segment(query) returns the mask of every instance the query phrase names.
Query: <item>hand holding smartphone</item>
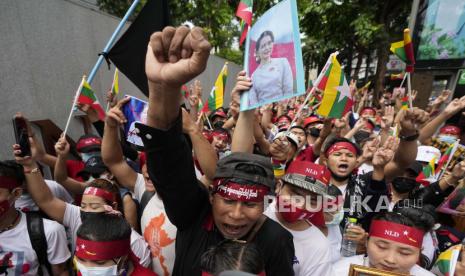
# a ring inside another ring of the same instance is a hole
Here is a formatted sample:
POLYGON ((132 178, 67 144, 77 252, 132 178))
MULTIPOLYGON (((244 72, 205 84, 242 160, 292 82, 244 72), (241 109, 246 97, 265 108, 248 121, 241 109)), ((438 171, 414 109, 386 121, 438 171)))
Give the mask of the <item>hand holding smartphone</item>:
POLYGON ((13 125, 15 133, 16 143, 20 145, 21 153, 20 157, 31 156, 31 152, 28 133, 27 126, 25 119, 21 117, 15 116, 13 119, 13 125))

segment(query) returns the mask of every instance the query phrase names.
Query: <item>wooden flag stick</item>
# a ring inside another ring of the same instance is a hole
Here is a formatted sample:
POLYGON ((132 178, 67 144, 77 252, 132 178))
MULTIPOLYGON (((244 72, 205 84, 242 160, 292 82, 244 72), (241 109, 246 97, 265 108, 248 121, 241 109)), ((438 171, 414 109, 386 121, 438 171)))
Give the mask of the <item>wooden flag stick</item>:
POLYGON ((412 90, 411 92, 411 77, 410 72, 405 73, 408 74, 407 77, 407 85, 408 91, 409 107, 411 109, 413 109, 412 90))

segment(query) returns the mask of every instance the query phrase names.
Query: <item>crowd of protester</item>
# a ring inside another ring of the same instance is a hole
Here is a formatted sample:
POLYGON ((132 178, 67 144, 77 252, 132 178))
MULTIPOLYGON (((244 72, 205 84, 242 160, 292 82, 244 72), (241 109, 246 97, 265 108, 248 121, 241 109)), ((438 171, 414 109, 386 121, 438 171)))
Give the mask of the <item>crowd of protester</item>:
MULTIPOLYGON (((238 74, 228 106, 203 114, 199 108, 203 85, 195 78, 204 71, 210 51, 210 45, 199 28, 168 27, 151 36, 146 59, 146 70, 150 91, 146 124, 136 124, 136 131, 143 141, 144 148, 136 148, 125 141, 122 129, 126 119, 121 108, 129 99, 109 99, 111 106, 103 123, 93 109, 80 105, 94 126, 96 134, 82 135, 73 150, 64 135, 55 143, 55 154, 47 152, 23 113, 15 115, 27 121, 31 154, 23 157, 19 145, 12 145, 12 158, 0 162, 0 275, 332 275, 348 275, 351 265, 355 264, 410 275, 443 275, 437 265, 439 255, 454 246, 461 245, 465 235, 457 224, 457 218, 465 216, 464 187, 465 163, 461 144, 440 178, 419 182, 418 177, 431 160, 438 160, 462 136, 462 128, 446 123, 453 116, 460 116, 465 109, 465 97, 452 99, 451 91, 444 91, 425 108, 402 108, 401 89, 385 90, 378 100, 370 100, 371 91, 366 88, 359 91, 353 81, 350 86, 354 101, 352 111, 337 119, 318 117, 315 106, 305 102, 306 95, 240 112, 240 95, 252 87, 252 80, 243 71, 238 74), (453 193, 449 206, 455 213, 438 212, 438 207, 453 193), (180 87, 190 81, 189 99, 182 99, 180 87), (53 179, 44 179, 42 169, 45 165, 53 169, 53 179), (71 154, 75 149, 80 158, 73 158, 71 154)), ((465 275, 465 260, 460 253, 454 275, 465 275)), ((314 97, 321 98, 321 91, 316 91, 314 97)))

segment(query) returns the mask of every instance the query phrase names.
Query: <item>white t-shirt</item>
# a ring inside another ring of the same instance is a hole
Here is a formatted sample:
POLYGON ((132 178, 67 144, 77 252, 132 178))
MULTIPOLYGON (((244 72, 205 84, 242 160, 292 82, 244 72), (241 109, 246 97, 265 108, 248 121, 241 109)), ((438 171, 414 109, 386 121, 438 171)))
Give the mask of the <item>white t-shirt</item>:
MULTIPOLYGON (((351 263, 352 264, 361 265, 365 266, 369 266, 369 262, 367 256, 365 259, 364 255, 358 255, 350 257, 344 258, 343 258, 338 262, 333 265, 334 276, 335 275, 348 275, 351 263)), ((434 274, 429 271, 426 270, 417 265, 415 265, 410 269, 409 273, 414 276, 434 276, 434 274)))
POLYGON ((362 164, 358 167, 357 172, 358 175, 362 175, 373 171, 374 169, 373 165, 368 164, 364 163, 362 164))
POLYGON ((328 233, 327 239, 328 239, 330 246, 331 259, 331 263, 334 263, 341 259, 340 249, 342 244, 342 235, 340 229, 339 224, 335 225, 327 225, 328 233))
MULTIPOLYGON (((55 181, 51 180, 45 180, 45 182, 54 196, 54 197, 58 198, 63 201, 69 203, 73 203, 73 198, 65 188, 61 185, 55 181)), ((15 201, 15 208, 25 211, 37 211, 40 209, 33 200, 30 194, 24 192, 20 197, 20 198, 15 201)))
MULTIPOLYGON (((0 233, 0 275, 37 275, 39 264, 37 256, 32 246, 28 233, 26 215, 21 212, 21 219, 17 226, 10 230, 0 233), (4 263, 8 263, 6 268, 4 263)), ((49 263, 53 265, 66 262, 71 256, 67 244, 66 233, 64 227, 60 224, 51 220, 43 219, 44 231, 47 242, 47 255, 49 263)), ((43 269, 45 275, 49 275, 45 267, 43 269)))
MULTIPOLYGON (((331 275, 331 260, 330 245, 328 240, 318 228, 314 226, 302 231, 296 231, 289 229, 282 225, 287 230, 293 235, 293 238, 295 250, 295 255, 293 262, 293 268, 296 276, 309 275, 331 275)), ((276 222, 280 223, 276 216, 276 203, 274 202, 265 210, 264 214, 276 222)))
MULTIPOLYGON (((72 249, 74 253, 75 248, 77 233, 78 228, 82 223, 80 215, 80 208, 81 207, 66 203, 66 207, 63 221, 63 225, 69 228, 72 240, 72 249)), ((147 244, 141 235, 139 235, 136 231, 132 230, 131 235, 131 249, 135 256, 137 256, 140 260, 140 264, 145 267, 149 266, 151 261, 150 256, 150 252, 147 244)))
MULTIPOLYGON (((156 195, 154 195, 147 204, 143 212, 141 220, 141 227, 144 237, 150 248, 152 255, 152 270, 159 275, 171 275, 173 269, 175 257, 175 241, 177 232, 177 228, 169 221, 165 211, 163 201, 156 195)), ((140 201, 145 190, 145 181, 142 174, 138 174, 135 186, 134 193, 135 198, 140 201)))
POLYGON ((345 197, 347 186, 349 184, 343 184, 345 185, 338 186, 334 185, 341 191, 343 199, 345 199, 345 197))

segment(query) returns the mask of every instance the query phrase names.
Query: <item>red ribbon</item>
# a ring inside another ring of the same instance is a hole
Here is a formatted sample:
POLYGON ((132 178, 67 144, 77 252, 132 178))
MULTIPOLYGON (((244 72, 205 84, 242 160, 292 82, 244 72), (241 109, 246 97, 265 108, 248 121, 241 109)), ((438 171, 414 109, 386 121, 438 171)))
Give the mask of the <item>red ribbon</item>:
POLYGON ((345 149, 356 155, 357 155, 357 151, 354 145, 348 142, 337 142, 327 149, 326 154, 327 157, 333 153, 340 150, 345 149))
POLYGON ((91 195, 100 197, 112 203, 116 202, 115 201, 115 197, 114 194, 110 192, 100 188, 94 187, 87 187, 84 191, 83 195, 91 195))
POLYGON ((389 240, 416 247, 421 249, 423 239, 424 235, 423 231, 419 230, 415 228, 400 224, 392 222, 381 220, 373 220, 371 224, 369 235, 372 237, 376 237, 389 240))
POLYGON ((0 176, 0 188, 8 189, 10 190, 18 187, 21 186, 21 182, 20 182, 16 179, 12 177, 6 176, 0 176))
POLYGON ((224 179, 214 180, 214 185, 213 192, 217 193, 221 196, 232 200, 236 200, 246 202, 258 202, 262 201, 265 195, 267 195, 269 190, 268 187, 261 185, 251 185, 241 184, 229 181, 231 182, 224 183, 224 179))
POLYGON ((82 239, 78 237, 76 243, 75 255, 80 258, 88 260, 96 261, 103 260, 109 260, 123 256, 124 256, 130 253, 130 239, 119 240, 113 241, 93 241, 82 239))

